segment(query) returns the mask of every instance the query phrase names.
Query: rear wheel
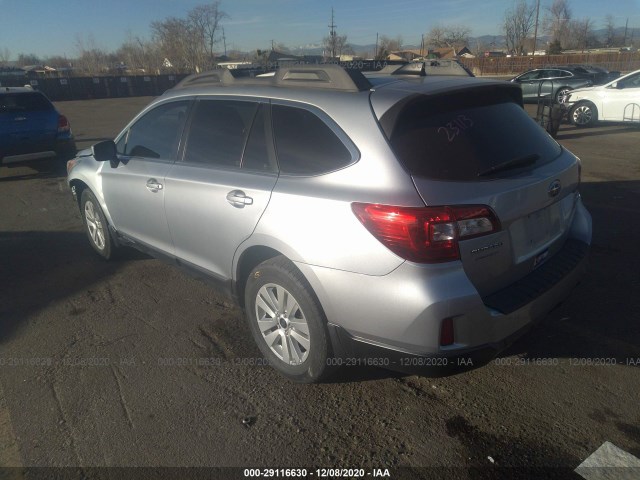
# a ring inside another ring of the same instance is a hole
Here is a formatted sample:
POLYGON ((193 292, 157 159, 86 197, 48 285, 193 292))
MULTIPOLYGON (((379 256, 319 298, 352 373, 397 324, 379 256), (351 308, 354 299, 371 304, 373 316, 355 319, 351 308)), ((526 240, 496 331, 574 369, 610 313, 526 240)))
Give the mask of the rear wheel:
POLYGON ((569 114, 572 123, 577 127, 589 127, 595 125, 598 119, 598 113, 595 105, 591 102, 586 101, 576 104, 571 110, 569 114))
POLYGON ((309 284, 296 267, 284 257, 280 256, 264 261, 252 271, 247 281, 245 296, 246 318, 255 341, 263 355, 267 358, 271 366, 288 378, 296 382, 309 383, 321 380, 332 370, 329 365, 331 357, 329 339, 324 314, 309 284))
POLYGON ((108 224, 97 199, 89 189, 85 189, 82 193, 80 206, 88 238, 91 245, 96 252, 105 259, 109 259, 112 257, 114 248, 108 227, 108 224))

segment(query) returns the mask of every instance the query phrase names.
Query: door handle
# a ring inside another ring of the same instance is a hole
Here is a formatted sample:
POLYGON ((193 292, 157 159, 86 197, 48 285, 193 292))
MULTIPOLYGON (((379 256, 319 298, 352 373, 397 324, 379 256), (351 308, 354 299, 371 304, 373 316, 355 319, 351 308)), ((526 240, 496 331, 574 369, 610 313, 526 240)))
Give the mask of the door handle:
POLYGON ((227 194, 226 198, 229 203, 233 206, 239 208, 244 208, 245 205, 253 205, 253 198, 246 196, 244 192, 240 190, 233 190, 227 194))
POLYGON ((152 178, 148 180, 146 184, 146 188, 150 191, 154 193, 158 192, 158 191, 163 189, 163 185, 154 178, 152 178))

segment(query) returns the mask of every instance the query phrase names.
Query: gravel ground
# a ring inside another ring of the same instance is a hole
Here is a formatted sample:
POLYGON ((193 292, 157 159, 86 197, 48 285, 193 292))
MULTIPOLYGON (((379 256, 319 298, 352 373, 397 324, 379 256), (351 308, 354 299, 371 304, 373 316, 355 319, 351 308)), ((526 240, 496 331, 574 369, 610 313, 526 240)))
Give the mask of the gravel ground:
MULTIPOLYGON (((329 384, 294 385, 263 365, 239 310, 204 284, 163 263, 131 250, 113 263, 104 262, 93 253, 82 230, 80 215, 66 185, 62 168, 0 167, 0 401, 0 466, 81 467, 127 466, 304 467, 389 468, 392 478, 514 478, 532 470, 509 470, 504 467, 543 468, 535 478, 571 478, 571 471, 607 440, 638 457, 640 453, 640 411, 638 407, 640 348, 640 255, 636 247, 640 233, 640 129, 616 124, 581 131, 563 124, 557 140, 583 159, 582 194, 595 222, 590 271, 571 297, 497 360, 482 368, 446 378, 404 376, 379 369, 345 368, 329 384)), ((56 106, 70 118, 80 148, 115 135, 150 98, 62 102, 56 106)), ((4 474, 19 475, 22 470, 5 470, 4 474)))

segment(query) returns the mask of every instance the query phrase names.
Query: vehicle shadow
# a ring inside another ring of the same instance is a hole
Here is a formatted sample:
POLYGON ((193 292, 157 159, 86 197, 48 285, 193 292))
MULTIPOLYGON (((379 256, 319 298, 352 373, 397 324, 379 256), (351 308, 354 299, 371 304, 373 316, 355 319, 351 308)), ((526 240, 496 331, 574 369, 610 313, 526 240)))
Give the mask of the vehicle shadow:
POLYGON ((0 171, 0 182, 10 182, 24 180, 29 180, 39 178, 61 178, 66 177, 66 162, 59 159, 35 162, 25 165, 8 166, 0 171))
POLYGON ((0 236, 0 273, 0 345, 16 333, 22 323, 36 312, 55 301, 68 303, 68 316, 80 313, 69 297, 88 289, 94 284, 115 273, 124 262, 141 257, 140 252, 124 248, 117 261, 105 262, 92 251, 84 232, 53 232, 39 231, 11 232, 1 231, 0 236))
POLYGON ((597 127, 591 128, 584 128, 568 127, 561 130, 556 136, 556 140, 566 140, 578 138, 608 135, 614 134, 629 133, 635 131, 640 132, 639 128, 635 126, 619 126, 616 128, 612 128, 609 124, 608 128, 600 130, 596 130, 597 127))
POLYGON ((581 282, 565 301, 536 325, 529 334, 523 337, 501 355, 505 356, 519 354, 537 358, 609 358, 621 363, 630 358, 640 358, 640 324, 637 320, 640 307, 640 254, 637 248, 637 240, 640 236, 640 182, 636 181, 584 182, 580 188, 585 204, 593 219, 593 237, 588 270, 581 282))

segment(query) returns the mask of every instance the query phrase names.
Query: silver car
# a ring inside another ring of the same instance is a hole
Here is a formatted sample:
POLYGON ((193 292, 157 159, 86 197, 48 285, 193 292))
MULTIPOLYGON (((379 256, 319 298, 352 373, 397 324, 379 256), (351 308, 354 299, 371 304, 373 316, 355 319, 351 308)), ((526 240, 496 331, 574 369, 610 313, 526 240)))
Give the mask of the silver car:
POLYGON ((332 65, 282 67, 272 77, 236 79, 226 69, 190 77, 148 105, 114 140, 97 144, 68 163, 68 181, 80 207, 91 246, 106 259, 121 245, 132 245, 212 281, 236 299, 245 312, 254 340, 269 363, 288 378, 302 382, 318 381, 340 365, 374 365, 399 370, 440 374, 488 361, 567 296, 585 269, 592 232, 591 219, 579 195, 580 160, 559 145, 524 113, 519 85, 473 78, 414 75, 367 76, 332 65))

